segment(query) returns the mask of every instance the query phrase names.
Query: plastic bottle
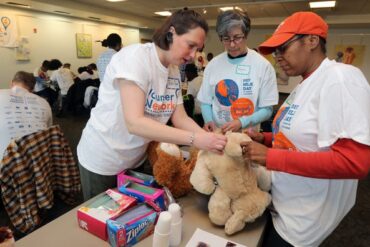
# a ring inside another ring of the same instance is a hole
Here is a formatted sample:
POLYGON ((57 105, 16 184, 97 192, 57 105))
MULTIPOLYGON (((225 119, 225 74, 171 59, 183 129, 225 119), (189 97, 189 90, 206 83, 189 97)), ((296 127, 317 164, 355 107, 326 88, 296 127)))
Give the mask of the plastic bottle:
POLYGON ((182 229, 182 225, 181 208, 177 203, 173 203, 169 205, 168 211, 171 215, 172 216, 171 225, 171 231, 170 242, 170 246, 177 246, 181 243, 182 229))
POLYGON ((170 213, 166 211, 160 213, 157 223, 155 227, 153 239, 153 247, 168 247, 170 242, 171 225, 171 221, 172 217, 170 213))

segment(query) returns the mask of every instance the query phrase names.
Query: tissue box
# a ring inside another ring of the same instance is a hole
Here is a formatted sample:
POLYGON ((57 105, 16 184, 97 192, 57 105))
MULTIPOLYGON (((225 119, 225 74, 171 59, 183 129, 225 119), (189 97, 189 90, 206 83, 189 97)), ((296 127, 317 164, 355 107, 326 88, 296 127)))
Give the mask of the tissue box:
POLYGON ((164 191, 161 189, 146 186, 139 183, 137 183, 133 181, 129 181, 124 184, 118 188, 120 192, 129 196, 135 197, 138 201, 139 202, 151 201, 158 205, 162 210, 166 210, 164 198, 164 191))
POLYGON ((155 184, 155 180, 153 176, 142 173, 136 171, 130 170, 126 170, 117 175, 117 188, 118 188, 123 185, 129 181, 134 181, 141 184, 148 186, 154 186, 155 184))
POLYGON ((116 191, 109 189, 104 193, 95 198, 92 202, 78 209, 77 214, 78 223, 81 228, 95 235, 104 240, 107 240, 108 236, 107 235, 106 221, 119 215, 123 211, 135 205, 136 203, 136 199, 120 193, 116 191))
POLYGON ((153 233, 155 225, 160 209, 151 202, 140 204, 130 209, 114 219, 106 221, 107 223, 109 242, 112 247, 132 246, 153 233))

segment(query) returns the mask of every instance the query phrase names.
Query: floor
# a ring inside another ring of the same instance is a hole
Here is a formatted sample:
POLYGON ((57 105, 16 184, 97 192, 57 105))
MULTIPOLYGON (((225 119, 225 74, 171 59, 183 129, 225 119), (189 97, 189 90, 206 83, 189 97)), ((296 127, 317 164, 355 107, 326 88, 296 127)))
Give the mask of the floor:
MULTIPOLYGON (((359 184, 356 205, 344 219, 337 228, 324 242, 321 246, 326 247, 339 247, 343 246, 365 247, 370 246, 370 175, 367 178, 360 181, 359 184)), ((54 123, 60 125, 75 155, 76 155, 76 149, 82 130, 84 127, 89 116, 88 113, 84 112, 77 116, 69 115, 63 118, 54 118, 54 123)), ((57 201, 53 211, 49 214, 47 219, 45 219, 44 224, 58 217, 71 209, 71 207, 57 201)), ((5 213, 3 208, 0 208, 0 227, 8 224, 6 213, 5 213)), ((19 235, 16 237, 19 238, 23 236, 19 235)))

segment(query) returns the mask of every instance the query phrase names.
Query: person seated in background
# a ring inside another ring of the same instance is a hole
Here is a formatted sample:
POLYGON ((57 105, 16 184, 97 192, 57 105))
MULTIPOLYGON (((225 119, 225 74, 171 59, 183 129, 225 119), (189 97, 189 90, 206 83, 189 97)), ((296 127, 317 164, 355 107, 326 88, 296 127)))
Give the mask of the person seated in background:
POLYGON ((33 74, 36 80, 35 87, 34 85, 33 92, 36 94, 46 99, 50 105, 51 106, 52 106, 57 98, 57 92, 54 90, 50 88, 50 80, 49 76, 47 72, 49 69, 50 65, 50 61, 46 60, 44 60, 41 66, 35 69, 33 74))
POLYGON ((51 59, 50 67, 54 70, 50 78, 51 81, 56 82, 60 90, 61 99, 61 103, 58 110, 57 115, 59 117, 63 115, 65 113, 67 105, 67 94, 69 89, 74 83, 74 81, 71 73, 69 69, 65 68, 62 67, 62 63, 57 59, 53 59, 52 61, 51 59))
POLYGON ((185 68, 186 78, 187 76, 188 84, 187 95, 192 95, 192 96, 194 100, 194 112, 193 117, 196 122, 202 127, 204 123, 201 112, 201 104, 196 98, 201 86, 203 79, 203 75, 201 74, 198 75, 197 67, 193 64, 187 64, 185 68))
POLYGON ((87 66, 88 70, 92 72, 93 73, 92 78, 92 79, 96 80, 94 79, 99 79, 99 75, 97 67, 98 66, 94 63, 92 63, 87 66))
POLYGON ((82 81, 90 79, 93 79, 93 74, 92 70, 89 70, 88 67, 84 66, 83 67, 79 67, 78 70, 78 75, 77 77, 82 81))
POLYGON ((24 136, 37 131, 46 129, 52 125, 52 117, 51 108, 46 100, 32 92, 36 82, 34 75, 23 71, 18 71, 11 82, 11 89, 0 89, 0 160, 2 160, 4 152, 11 140, 24 136))
POLYGON ((77 77, 75 73, 71 70, 71 64, 69 63, 65 63, 63 64, 63 68, 64 68, 69 70, 71 74, 73 79, 75 79, 77 77))

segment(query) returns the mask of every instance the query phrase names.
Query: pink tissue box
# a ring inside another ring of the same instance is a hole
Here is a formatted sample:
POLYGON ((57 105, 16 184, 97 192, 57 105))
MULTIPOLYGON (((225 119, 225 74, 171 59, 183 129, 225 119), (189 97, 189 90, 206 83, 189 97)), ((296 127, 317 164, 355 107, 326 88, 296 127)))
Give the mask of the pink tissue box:
POLYGON ((136 204, 136 199, 122 194, 114 190, 109 189, 104 193, 99 195, 86 205, 78 209, 77 214, 78 223, 81 228, 93 234, 106 241, 108 238, 106 221, 113 218, 118 216, 122 212, 136 204))

